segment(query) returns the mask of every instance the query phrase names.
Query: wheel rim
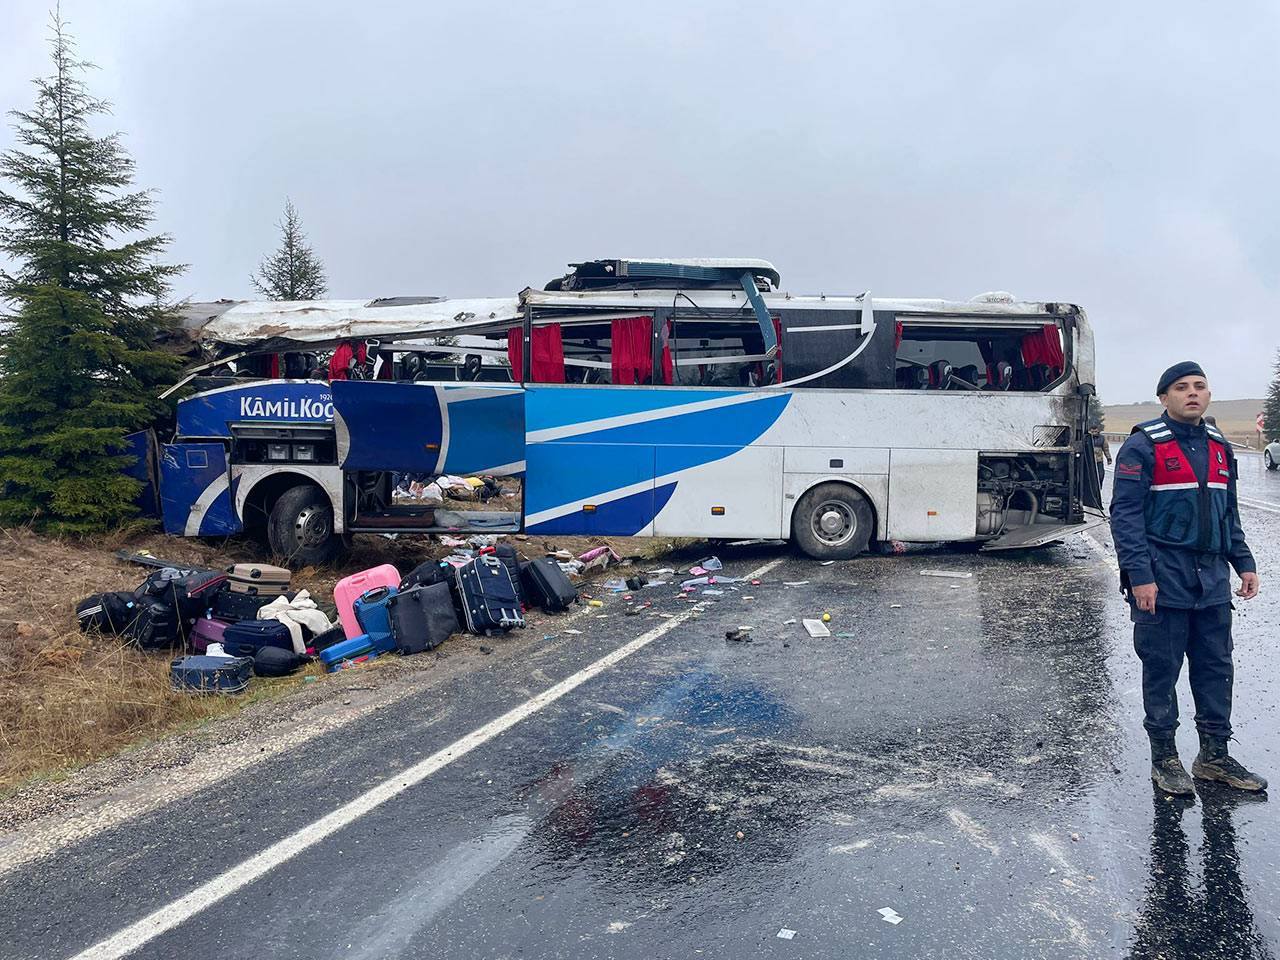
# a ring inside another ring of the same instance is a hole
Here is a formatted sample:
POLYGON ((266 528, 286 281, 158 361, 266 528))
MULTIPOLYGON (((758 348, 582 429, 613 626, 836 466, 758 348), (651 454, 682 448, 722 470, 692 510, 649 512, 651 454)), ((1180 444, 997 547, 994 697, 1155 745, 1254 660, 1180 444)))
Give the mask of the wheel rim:
POLYGON ((302 508, 296 517, 294 526, 297 542, 300 547, 308 548, 321 546, 330 536, 332 525, 330 514, 327 508, 312 505, 302 508))
POLYGON ((857 519, 852 507, 844 501, 832 499, 820 503, 811 513, 811 528, 815 538, 825 545, 833 547, 842 546, 852 540, 857 531, 857 519))

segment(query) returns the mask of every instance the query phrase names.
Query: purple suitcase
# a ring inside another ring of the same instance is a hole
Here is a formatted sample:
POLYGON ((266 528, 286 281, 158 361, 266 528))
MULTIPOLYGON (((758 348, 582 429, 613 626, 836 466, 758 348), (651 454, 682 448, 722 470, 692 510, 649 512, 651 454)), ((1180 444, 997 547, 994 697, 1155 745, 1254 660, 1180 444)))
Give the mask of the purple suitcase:
POLYGON ((190 641, 192 649, 199 654, 204 654, 209 643, 223 643, 223 635, 229 624, 223 621, 202 617, 196 620, 190 635, 190 641))

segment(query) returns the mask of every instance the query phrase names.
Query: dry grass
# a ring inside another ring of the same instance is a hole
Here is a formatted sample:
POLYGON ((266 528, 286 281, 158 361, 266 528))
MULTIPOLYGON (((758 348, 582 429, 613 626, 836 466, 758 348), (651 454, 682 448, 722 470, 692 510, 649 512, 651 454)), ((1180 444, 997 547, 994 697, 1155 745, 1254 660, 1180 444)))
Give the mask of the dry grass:
MULTIPOLYGON (((26 530, 0 530, 0 796, 32 777, 50 776, 164 735, 237 710, 254 701, 281 696, 322 673, 317 664, 287 679, 256 679, 244 695, 192 695, 172 691, 168 679, 169 662, 179 651, 146 651, 122 645, 118 637, 79 633, 74 616, 75 603, 89 594, 136 587, 147 571, 114 557, 116 549, 144 550, 177 563, 210 568, 263 557, 263 551, 253 541, 234 539, 216 546, 196 540, 168 538, 137 528, 101 538, 78 540, 40 537, 26 530)), ((333 586, 343 575, 390 561, 404 574, 416 564, 448 552, 424 537, 359 537, 352 550, 335 565, 295 571, 294 587, 308 589, 322 607, 331 600, 333 586)), ((659 557, 669 546, 668 540, 511 539, 529 557, 562 547, 578 552, 605 542, 624 555, 659 557)))

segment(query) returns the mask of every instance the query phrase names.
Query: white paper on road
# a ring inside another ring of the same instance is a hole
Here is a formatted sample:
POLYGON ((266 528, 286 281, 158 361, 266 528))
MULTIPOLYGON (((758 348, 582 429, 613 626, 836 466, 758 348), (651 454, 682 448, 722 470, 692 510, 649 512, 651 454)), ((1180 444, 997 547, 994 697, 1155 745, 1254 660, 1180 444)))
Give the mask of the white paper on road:
POLYGON ((831 632, 825 623, 818 619, 806 619, 803 620, 803 625, 810 637, 815 638, 827 637, 831 636, 831 632))

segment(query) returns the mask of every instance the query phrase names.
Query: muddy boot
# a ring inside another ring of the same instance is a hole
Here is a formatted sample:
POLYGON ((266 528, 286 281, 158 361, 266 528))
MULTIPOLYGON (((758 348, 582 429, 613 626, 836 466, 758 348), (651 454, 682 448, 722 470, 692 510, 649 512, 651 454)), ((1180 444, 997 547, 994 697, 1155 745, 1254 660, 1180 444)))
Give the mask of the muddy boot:
POLYGON ((1228 753, 1227 738, 1200 733, 1201 748, 1193 764, 1192 770, 1196 778, 1221 782, 1237 789, 1248 791, 1262 791, 1267 789, 1267 780, 1245 768, 1228 753))
POLYGON ((1165 737, 1151 737, 1152 764, 1151 776, 1156 785, 1164 792, 1178 796, 1194 796, 1194 788, 1192 780, 1178 757, 1174 737, 1170 735, 1165 737))

